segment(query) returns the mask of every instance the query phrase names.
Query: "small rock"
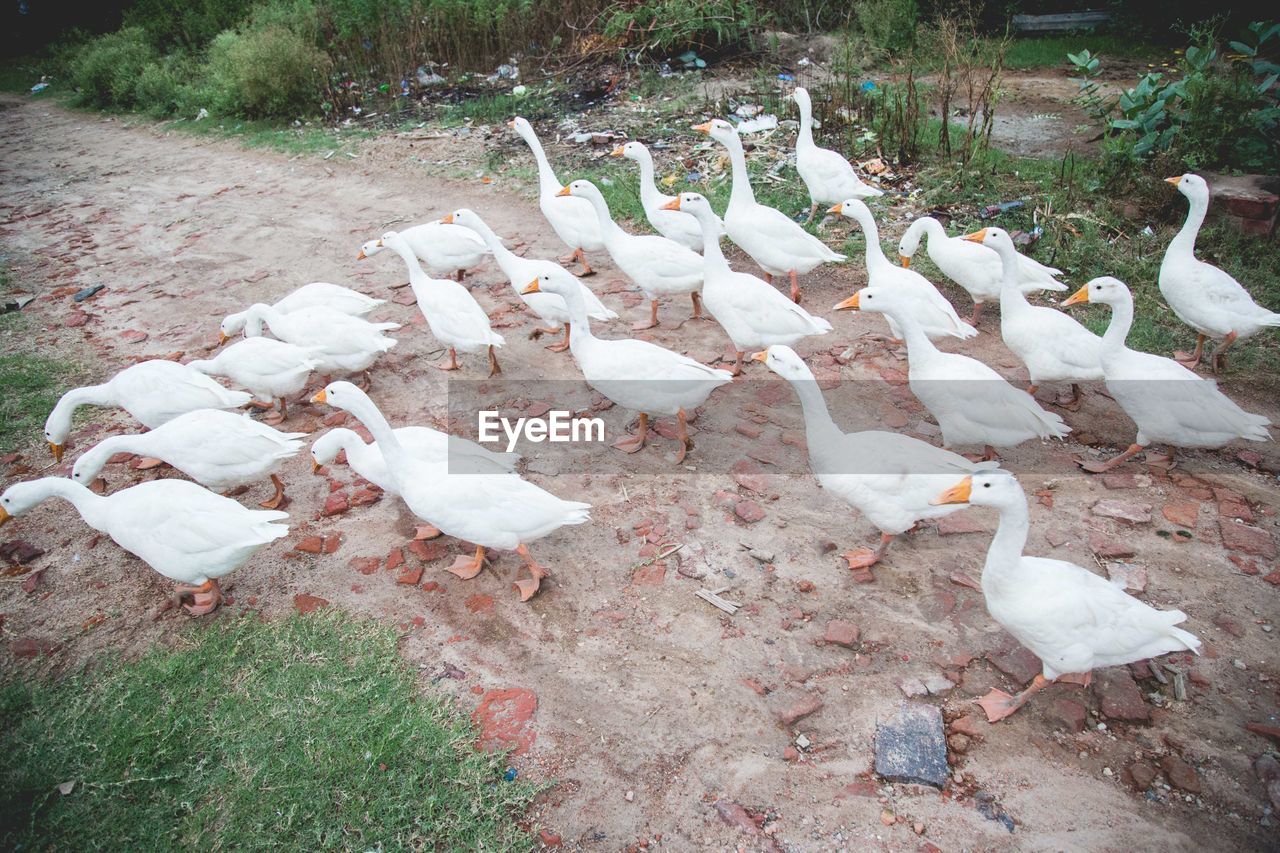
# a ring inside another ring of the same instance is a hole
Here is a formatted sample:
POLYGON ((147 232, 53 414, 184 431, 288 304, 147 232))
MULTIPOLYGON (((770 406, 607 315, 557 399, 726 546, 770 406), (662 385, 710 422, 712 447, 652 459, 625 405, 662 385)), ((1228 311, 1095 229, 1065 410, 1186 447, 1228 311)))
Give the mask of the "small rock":
POLYGON ((1099 531, 1090 531, 1088 538, 1090 548, 1096 555, 1105 559, 1120 559, 1133 557, 1135 553, 1133 546, 1125 542, 1114 539, 1099 531))
POLYGON ((949 775, 946 752, 947 747, 940 710, 934 706, 918 703, 904 703, 896 716, 888 722, 878 725, 875 736, 875 771, 889 781, 926 784, 940 789, 945 786, 949 775))
POLYGON ((858 643, 860 632, 857 626, 849 622, 834 620, 827 624, 824 636, 825 642, 849 648, 853 647, 858 643))
POLYGON ((1141 691, 1127 669, 1110 668, 1097 673, 1095 691, 1100 697, 1100 709, 1107 718, 1131 722, 1147 722, 1150 717, 1150 709, 1143 697, 1141 691))
POLYGON ((405 585, 416 586, 419 582, 425 570, 420 566, 411 567, 407 566, 401 570, 396 579, 396 584, 405 585))
POLYGON ((976 512, 969 510, 962 510, 942 517, 937 520, 937 528, 938 534, 943 536, 952 535, 987 532, 987 528, 981 521, 976 512))
POLYGON ((1139 524, 1150 523, 1152 506, 1148 504, 1110 499, 1101 499, 1094 504, 1091 511, 1096 516, 1111 518, 1130 524, 1139 524))
POLYGON ((1116 585, 1127 592, 1138 593, 1145 591, 1148 579, 1146 568, 1126 563, 1112 563, 1107 566, 1108 578, 1116 585))
POLYGON ((539 832, 539 838, 543 846, 549 848, 561 847, 562 839, 560 835, 544 829, 539 832))
POLYGON ((1112 490, 1133 489, 1137 486, 1133 472, 1123 471, 1121 472, 1107 473, 1102 476, 1102 482, 1105 488, 1112 490))
POLYGON ((775 712, 777 719, 785 726, 789 726, 821 709, 824 703, 821 698, 815 695, 808 695, 775 712))
POLYGON ((902 680, 898 685, 903 694, 908 698, 916 698, 927 695, 928 691, 923 682, 919 679, 914 677, 902 680))
POLYGON ((939 674, 936 674, 925 677, 923 681, 924 686, 930 695, 942 695, 949 691, 955 687, 955 683, 949 679, 939 674))
POLYGON ((350 508, 348 498, 346 494, 342 492, 334 492, 329 495, 320 514, 327 517, 338 515, 346 512, 350 508))
POLYGON ((303 539, 295 546, 295 550, 306 553, 319 554, 324 550, 324 540, 319 536, 310 536, 303 539))
POLYGON ((752 549, 747 552, 751 558, 759 562, 768 564, 774 562, 775 556, 773 552, 759 549, 752 549))
POLYGON ((1069 732, 1082 732, 1085 726, 1086 712, 1085 706, 1074 700, 1063 698, 1058 698, 1048 708, 1047 717, 1069 732))
POLYGON ((1190 529, 1194 529, 1198 521, 1199 507, 1197 503, 1189 501, 1180 501, 1167 504, 1162 508, 1162 514, 1166 520, 1174 524, 1190 529))
POLYGON ((329 601, 323 598, 308 594, 302 593, 294 596, 294 606, 297 612, 301 614, 305 614, 310 613, 320 608, 329 606, 329 601))
POLYGON ((1259 528, 1223 518, 1218 524, 1223 544, 1227 550, 1238 551, 1267 559, 1273 559, 1276 555, 1276 548, 1270 533, 1259 528))
POLYGON ((1142 792, 1147 790, 1152 784, 1156 776, 1156 769, 1149 764, 1141 761, 1134 761, 1127 769, 1129 777, 1137 791, 1142 792))
POLYGON ((348 565, 363 575, 371 575, 377 572, 383 561, 377 557, 355 557, 350 560, 348 565))
POLYGON ((23 540, 11 540, 0 544, 0 559, 11 565, 24 565, 41 556, 45 553, 42 549, 23 540))
POLYGON ((747 523, 754 523, 760 521, 765 517, 765 513, 758 503, 749 499, 738 500, 734 507, 735 514, 738 518, 747 523))
POLYGON ((1161 768, 1169 782, 1173 787, 1190 794, 1199 794, 1201 790, 1201 782, 1194 768, 1175 755, 1168 755, 1161 761, 1161 768))
POLYGON ((992 665, 1015 681, 1018 685, 1024 685, 1030 682, 1037 674, 1041 674, 1043 667, 1039 659, 1032 652, 1015 642, 998 651, 986 654, 986 658, 992 665))
POLYGON ((966 735, 957 733, 949 736, 947 740, 948 745, 951 751, 960 754, 966 754, 972 744, 972 740, 966 735))

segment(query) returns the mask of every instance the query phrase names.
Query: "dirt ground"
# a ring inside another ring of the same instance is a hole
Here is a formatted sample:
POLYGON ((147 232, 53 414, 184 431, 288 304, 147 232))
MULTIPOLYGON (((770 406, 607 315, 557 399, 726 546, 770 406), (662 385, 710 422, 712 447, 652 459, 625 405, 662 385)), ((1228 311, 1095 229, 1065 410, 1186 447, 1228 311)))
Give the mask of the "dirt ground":
MULTIPOLYGON (((975 509, 899 541, 869 583, 858 583, 838 555, 873 541, 873 529, 804 474, 802 420, 793 393, 757 365, 744 383, 702 410, 689 470, 668 468, 669 440, 601 469, 566 465, 526 445, 530 478, 559 495, 594 504, 591 524, 561 530, 533 547, 555 576, 531 603, 520 604, 509 585, 519 560, 501 553, 490 570, 465 583, 442 571, 462 546, 446 538, 409 544, 415 520, 359 484, 344 465, 313 477, 305 453, 286 466, 291 533, 229 578, 232 600, 210 620, 258 610, 266 619, 324 604, 400 626, 403 656, 480 718, 488 734, 521 746, 513 762, 523 776, 549 785, 531 819, 571 849, 999 850, 1260 849, 1275 846, 1275 821, 1251 762, 1275 744, 1243 726, 1277 723, 1276 634, 1275 479, 1247 463, 1277 470, 1280 451, 1272 444, 1181 457, 1172 471, 1135 463, 1106 478, 1078 474, 1071 457, 1129 443, 1133 427, 1108 398, 1092 392, 1079 413, 1065 413, 1076 441, 1015 449, 1004 458, 1033 498, 1029 553, 1070 559, 1104 574, 1122 564, 1146 570, 1145 601, 1186 611, 1205 653, 1166 660, 1187 673, 1185 702, 1141 665, 1109 671, 1089 689, 1057 684, 1008 721, 988 726, 971 701, 994 685, 1013 691, 1037 669, 989 617, 968 579, 979 576, 994 517, 975 509), (940 674, 957 686, 916 700, 942 706, 950 724, 952 782, 943 790, 884 782, 873 774, 875 728, 904 702, 902 684, 940 674), (1094 511, 1100 498, 1150 508, 1152 520, 1127 524, 1094 511), (693 594, 719 587, 743 608, 729 617, 693 594), (853 623, 858 637, 825 642, 833 621, 853 623), (360 505, 323 517, 332 492, 360 505)), ((457 155, 453 140, 378 140, 354 158, 291 158, 11 98, 0 103, 0 235, 15 281, 33 288, 31 343, 85 360, 87 373, 103 379, 139 357, 209 351, 220 316, 315 280, 344 283, 378 296, 403 299, 404 268, 391 254, 357 263, 356 248, 392 223, 417 222, 469 205, 530 256, 563 252, 530 196, 502 185, 431 178, 413 161, 444 162, 457 155), (107 289, 77 308, 68 293, 98 282, 107 289)), ((0 578, 4 665, 30 672, 66 670, 107 651, 131 656, 174 639, 191 621, 178 612, 147 618, 167 590, 161 578, 82 524, 65 504, 49 502, 3 531, 46 550, 31 566, 44 574, 0 578)), ((905 363, 860 334, 884 331, 880 318, 826 311, 866 279, 861 259, 807 277, 808 306, 833 320, 835 332, 799 347, 826 386, 842 424, 876 423, 938 440, 904 385, 905 363)), ((394 424, 443 423, 447 376, 431 367, 439 349, 413 306, 391 302, 374 316, 403 322, 398 346, 374 368, 372 395, 394 424)), ((492 263, 477 271, 475 292, 508 339, 501 358, 509 379, 579 379, 571 359, 526 338, 533 325, 492 263)), ((67 472, 78 454, 105 434, 135 427, 120 411, 94 410, 75 434, 65 463, 55 467, 38 442, 7 464, 6 481, 67 472)), ((710 361, 728 347, 715 323, 684 324, 687 304, 667 304, 654 340, 710 361)), ((592 286, 623 318, 596 331, 616 337, 645 311, 601 254, 592 286)), ((976 340, 952 346, 1023 379, 990 317, 976 340)), ((1222 384, 1251 409, 1280 419, 1275 396, 1232 374, 1222 384)), ((286 427, 320 434, 332 412, 297 404, 286 427)), ((114 464, 105 472, 112 489, 166 473, 114 464)), ((515 397, 503 409, 524 412, 557 401, 515 397)), ((505 136, 485 143, 514 158, 529 155, 505 136)), ((454 379, 481 379, 482 361, 471 357, 454 379)), ((615 409, 603 413, 612 435, 628 416, 615 409)), ((243 499, 265 499, 266 484, 243 499)))

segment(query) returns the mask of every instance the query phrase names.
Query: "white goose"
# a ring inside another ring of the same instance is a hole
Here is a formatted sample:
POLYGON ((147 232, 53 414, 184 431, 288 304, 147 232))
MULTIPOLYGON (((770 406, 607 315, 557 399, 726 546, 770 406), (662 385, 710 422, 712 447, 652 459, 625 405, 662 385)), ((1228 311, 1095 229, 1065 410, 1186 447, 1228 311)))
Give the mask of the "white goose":
POLYGON ((1102 364, 1108 392, 1137 425, 1137 436, 1128 449, 1105 463, 1081 463, 1081 468, 1094 473, 1110 470, 1154 443, 1193 448, 1219 448, 1237 438, 1255 441, 1269 440, 1269 419, 1245 411, 1219 390, 1213 381, 1202 378, 1175 360, 1129 349, 1125 342, 1132 324, 1134 313, 1132 296, 1124 283, 1110 276, 1093 279, 1063 304, 1100 303, 1111 306, 1112 318, 1103 337, 1102 364))
MULTIPOLYGON (((394 434, 408 453, 429 463, 444 465, 447 472, 454 474, 498 474, 514 472, 520 454, 491 451, 474 442, 427 427, 413 426, 394 429, 394 434)), ((345 452, 347 463, 358 475, 390 494, 399 495, 398 486, 388 471, 387 464, 376 441, 367 443, 353 430, 339 427, 329 430, 314 442, 311 449, 314 471, 333 462, 340 452, 345 452)))
MULTIPOLYGON (((454 276, 458 282, 463 281, 467 270, 480 264, 489 253, 488 248, 480 238, 469 229, 440 222, 429 222, 404 229, 398 232, 410 246, 416 256, 428 270, 454 276)), ((361 261, 383 250, 376 239, 363 243, 356 259, 361 261)))
POLYGON ((939 505, 991 506, 999 511, 999 526, 989 548, 980 582, 990 616, 1041 661, 1043 671, 1016 697, 994 688, 979 701, 991 723, 1007 717, 1024 705, 1030 697, 1056 680, 1089 685, 1093 668, 1124 665, 1175 651, 1200 652, 1200 639, 1175 626, 1188 618, 1182 611, 1160 611, 1125 593, 1119 586, 1072 562, 1023 555, 1030 526, 1027 499, 1021 486, 1011 473, 1000 470, 972 474, 935 498, 939 505))
MULTIPOLYGON (((306 308, 323 307, 352 316, 363 317, 380 305, 385 304, 386 300, 376 299, 342 286, 321 282, 314 282, 301 287, 272 304, 273 309, 281 313, 288 313, 306 308)), ((228 315, 221 324, 222 343, 246 327, 247 311, 228 315)))
POLYGON ((289 517, 284 511, 248 510, 234 500, 217 495, 196 484, 181 480, 165 479, 146 482, 103 497, 69 479, 52 477, 11 485, 0 497, 0 525, 54 496, 69 501, 89 526, 110 536, 119 546, 142 559, 154 570, 177 583, 177 595, 194 595, 194 602, 185 608, 193 615, 203 615, 215 609, 222 600, 218 579, 238 568, 263 546, 288 534, 287 526, 275 523, 289 517))
MULTIPOLYGON (((861 200, 849 199, 831 208, 829 212, 854 220, 863 229, 865 240, 865 258, 869 286, 895 290, 904 306, 916 320, 929 338, 955 337, 964 339, 977 335, 977 330, 959 317, 954 308, 932 283, 917 272, 893 264, 885 255, 879 240, 878 227, 869 208, 861 200)), ((892 336, 900 340, 903 334, 893 316, 886 315, 892 336)))
POLYGON ((577 180, 564 187, 559 193, 587 200, 597 216, 605 247, 618 268, 635 282, 650 300, 651 309, 649 322, 633 324, 633 329, 640 330, 658 326, 658 297, 689 293, 693 303, 693 319, 701 319, 700 291, 703 283, 703 260, 697 253, 674 241, 655 235, 632 235, 623 230, 611 217, 607 203, 597 187, 589 181, 577 180))
POLYGON ((930 501, 961 474, 995 467, 995 462, 973 463, 957 454, 905 435, 875 429, 846 434, 835 424, 813 374, 798 355, 787 346, 777 345, 752 355, 790 383, 800 399, 804 415, 810 466, 819 484, 858 510, 882 532, 877 550, 863 548, 843 555, 852 569, 869 567, 881 560, 895 536, 913 529, 918 522, 951 514, 960 507, 936 506, 930 501))
POLYGON ((269 406, 278 400, 281 418, 287 416, 286 398, 302 392, 311 373, 320 364, 307 349, 282 341, 264 337, 253 337, 243 339, 221 351, 213 358, 188 362, 188 367, 201 373, 223 376, 248 390, 254 397, 253 403, 269 406))
POLYGON ((593 274, 584 253, 588 251, 598 251, 605 248, 597 219, 589 204, 580 199, 560 195, 561 183, 556 176, 536 134, 529 122, 520 116, 507 123, 530 146, 536 160, 539 174, 539 205, 544 215, 562 241, 573 251, 563 262, 580 262, 583 276, 593 274))
POLYGON ((628 453, 638 452, 646 442, 649 415, 674 415, 678 418, 680 446, 673 462, 679 464, 693 445, 687 431, 687 411, 703 404, 715 388, 732 381, 731 372, 705 366, 694 360, 649 342, 633 339, 605 340, 593 336, 580 296, 564 282, 548 276, 539 276, 524 289, 528 292, 538 292, 543 289, 563 295, 573 318, 570 348, 589 386, 622 407, 639 413, 638 433, 613 443, 613 447, 628 453))
POLYGON ((522 602, 534 596, 549 570, 535 561, 526 546, 564 526, 588 522, 590 504, 563 500, 513 474, 450 476, 446 465, 427 463, 408 452, 370 398, 349 382, 332 383, 314 397, 314 402, 325 402, 351 413, 368 428, 382 453, 397 492, 413 514, 448 535, 478 545, 473 559, 460 556, 448 570, 463 580, 475 577, 482 569, 485 549, 516 550, 524 559, 532 578, 515 581, 522 602))
POLYGON ((908 351, 908 376, 910 389, 937 421, 945 447, 975 444, 984 446, 984 459, 996 458, 995 448, 1011 447, 1033 438, 1062 438, 1071 431, 1059 415, 1043 410, 1031 395, 1012 386, 987 365, 966 356, 939 351, 926 334, 897 290, 889 288, 871 287, 860 291, 835 307, 890 314, 903 333, 908 351))
POLYGON ((384 336, 383 332, 401 328, 397 323, 372 323, 323 306, 316 306, 283 313, 260 302, 246 309, 244 333, 249 338, 262 336, 265 325, 279 339, 306 350, 316 363, 315 370, 326 376, 344 376, 367 371, 380 355, 394 347, 398 341, 384 336))
POLYGON ((491 376, 501 373, 494 349, 505 344, 504 338, 491 329, 488 315, 466 289, 456 282, 442 279, 433 279, 426 275, 407 243, 395 232, 387 232, 378 242, 396 252, 406 264, 412 289, 419 308, 434 336, 449 349, 450 359, 446 364, 436 366, 443 371, 458 370, 457 351, 472 353, 487 350, 491 376))
POLYGON ((146 433, 110 436, 80 456, 73 467, 72 480, 89 486, 115 453, 126 452, 162 460, 211 490, 225 492, 269 478, 275 490, 273 496, 259 505, 276 510, 284 499, 284 486, 277 473, 283 461, 296 455, 303 445, 304 432, 284 433, 241 414, 212 409, 201 409, 181 415, 146 433))
POLYGON ((796 167, 809 192, 812 205, 806 223, 812 220, 820 204, 834 205, 850 198, 859 199, 882 196, 884 191, 867 184, 861 180, 848 160, 837 152, 817 146, 813 137, 812 101, 805 87, 797 87, 792 95, 800 111, 800 126, 796 144, 796 167))
MULTIPOLYGON (((563 299, 553 294, 521 294, 522 287, 537 274, 569 274, 560 265, 552 261, 519 257, 505 247, 500 237, 472 210, 463 208, 445 216, 441 221, 469 229, 484 241, 516 293, 550 327, 536 329, 534 335, 557 333, 563 327, 564 341, 546 347, 553 351, 562 352, 568 349, 570 318, 563 299)), ((590 318, 604 321, 617 318, 617 314, 605 306, 585 284, 579 283, 590 318)))
POLYGON ((1079 382, 1103 380, 1102 339, 1065 313, 1055 308, 1030 305, 1021 288, 1018 273, 1018 254, 1011 238, 1004 230, 992 227, 964 236, 963 241, 981 245, 996 251, 1003 265, 1004 285, 1000 298, 1002 339, 1006 345, 1027 367, 1031 383, 1028 392, 1034 396, 1039 385, 1048 382, 1071 382, 1072 396, 1058 401, 1065 407, 1073 410, 1078 407, 1081 397, 1079 382))
POLYGON ((729 237, 765 271, 767 280, 771 283, 774 275, 789 275, 791 282, 791 295, 794 301, 800 301, 798 275, 808 272, 824 262, 843 262, 846 257, 835 252, 782 212, 756 202, 749 180, 744 150, 736 129, 726 121, 715 119, 693 127, 721 143, 728 151, 733 169, 733 180, 730 200, 724 216, 724 224, 729 237))
POLYGON ((1188 217, 1167 249, 1161 265, 1158 281, 1160 291, 1177 316, 1197 332, 1197 343, 1193 354, 1174 354, 1191 369, 1200 363, 1206 338, 1223 342, 1209 355, 1215 373, 1225 360, 1224 353, 1235 342, 1252 336, 1264 328, 1280 326, 1280 314, 1260 307, 1238 281, 1219 268, 1195 258, 1195 242, 1209 206, 1209 187, 1202 177, 1190 173, 1168 179, 1189 201, 1188 217))
MULTIPOLYGON (((659 234, 694 251, 701 251, 703 247, 703 235, 701 226, 690 217, 665 207, 676 198, 661 192, 656 185, 654 163, 648 148, 640 142, 633 141, 617 147, 610 154, 614 157, 625 157, 639 164, 640 178, 640 199, 648 221, 659 234)), ((722 236, 725 232, 723 222, 716 216, 716 236, 722 236)))
POLYGON ((733 342, 737 355, 733 376, 741 375, 744 352, 777 344, 791 345, 808 336, 825 334, 833 328, 825 319, 813 316, 764 281, 752 275, 731 270, 720 248, 717 229, 719 221, 706 197, 696 193, 683 193, 666 206, 671 210, 680 210, 704 229, 703 302, 733 342))
POLYGON ((45 422, 44 434, 56 461, 61 461, 75 408, 83 405, 114 406, 122 408, 145 426, 153 429, 184 413, 203 408, 237 408, 250 402, 252 396, 245 392, 228 390, 213 380, 190 367, 166 360, 150 360, 139 363, 119 372, 106 383, 73 389, 63 394, 45 422))
MULTIPOLYGON (((901 266, 909 267, 922 239, 927 238, 926 249, 929 257, 942 272, 962 287, 972 297, 974 304, 971 321, 976 327, 985 302, 999 300, 1004 284, 1004 272, 1000 256, 987 247, 967 241, 964 237, 950 237, 937 219, 927 216, 914 220, 900 240, 898 249, 901 266)), ((1062 271, 1041 264, 1015 250, 1016 262, 1016 280, 1022 293, 1027 294, 1038 290, 1065 291, 1067 286, 1056 280, 1062 271)))

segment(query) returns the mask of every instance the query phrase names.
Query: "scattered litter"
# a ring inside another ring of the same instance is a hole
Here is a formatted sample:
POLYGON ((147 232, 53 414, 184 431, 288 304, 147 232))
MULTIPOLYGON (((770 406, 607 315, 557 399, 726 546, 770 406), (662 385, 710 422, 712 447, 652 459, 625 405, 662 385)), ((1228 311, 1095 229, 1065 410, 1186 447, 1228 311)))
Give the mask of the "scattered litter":
POLYGON ((720 597, 720 593, 727 591, 730 587, 722 587, 711 591, 704 589, 696 590, 694 594, 705 601, 730 615, 734 615, 742 605, 737 603, 731 602, 720 597))
POLYGON ((748 134, 760 132, 777 128, 779 121, 776 115, 769 114, 753 119, 740 122, 737 128, 739 133, 744 134, 748 134))
POLYGON ((686 181, 691 184, 696 184, 702 181, 703 175, 697 171, 690 171, 686 176, 686 181))
POLYGON ((797 66, 802 67, 806 67, 812 64, 808 57, 801 57, 797 62, 797 66))
POLYGON ((86 300, 92 297, 105 288, 104 284, 96 284, 77 292, 73 297, 73 301, 78 303, 86 300))
POLYGON ((42 79, 40 82, 31 87, 30 91, 33 95, 40 92, 49 87, 49 83, 42 79))
POLYGON ((927 784, 941 789, 946 783, 949 774, 947 762, 947 748, 940 708, 931 705, 906 702, 892 720, 878 725, 875 734, 875 772, 888 781, 927 784))
POLYGON ((1149 224, 1143 228, 1144 229, 1140 232, 1142 236, 1149 237, 1154 236, 1155 233, 1149 224))
POLYGON ((419 85, 425 87, 440 85, 446 82, 446 78, 432 71, 428 71, 425 67, 419 67, 416 72, 416 78, 419 85))
POLYGON ((76 785, 76 780, 70 780, 56 786, 60 794, 65 796, 71 794, 76 785))
POLYGON ((792 74, 786 72, 782 72, 777 75, 777 79, 784 81, 795 81, 796 77, 792 74))
POLYGON ((976 801, 976 808, 979 813, 989 820, 1001 823, 1011 834, 1015 829, 1015 822, 1004 810, 1002 806, 995 800, 994 796, 984 791, 977 791, 974 796, 976 801))
POLYGON ((1025 202, 1021 200, 1012 200, 986 206, 979 211, 979 218, 984 220, 993 218, 1009 211, 1025 207, 1025 202))
POLYGON ((515 781, 518 776, 518 770, 515 768, 507 768, 503 775, 503 779, 508 782, 515 781))
POLYGON ((742 119, 750 119, 762 113, 764 108, 760 105, 754 104, 741 104, 734 110, 734 114, 742 119))
POLYGON ((209 113, 206 108, 201 107, 199 110, 194 120, 199 121, 205 119, 209 117, 209 113))
POLYGON ((675 62, 679 63, 685 70, 699 69, 703 69, 707 67, 707 62, 697 55, 695 51, 689 50, 675 58, 675 62))
POLYGON ((498 66, 494 73, 487 78, 491 82, 495 82, 499 80, 514 80, 519 78, 519 68, 511 64, 504 63, 498 66))
POLYGON ((1042 237, 1044 232, 1042 227, 1037 226, 1029 232, 1018 230, 1011 232, 1010 236, 1015 245, 1025 247, 1032 245, 1042 237))
POLYGON ((34 295, 25 295, 13 295, 5 298, 3 308, 0 313, 9 313, 22 310, 27 305, 35 299, 34 295))
POLYGON ((514 97, 522 97, 526 95, 528 91, 528 87, 522 84, 514 86, 511 93, 514 97))
POLYGON ((884 173, 888 170, 888 166, 882 158, 877 157, 867 161, 859 163, 859 167, 865 172, 870 175, 876 175, 884 173))
POLYGON ((868 80, 863 82, 860 87, 860 90, 865 93, 866 92, 871 92, 877 90, 877 84, 873 81, 868 80))

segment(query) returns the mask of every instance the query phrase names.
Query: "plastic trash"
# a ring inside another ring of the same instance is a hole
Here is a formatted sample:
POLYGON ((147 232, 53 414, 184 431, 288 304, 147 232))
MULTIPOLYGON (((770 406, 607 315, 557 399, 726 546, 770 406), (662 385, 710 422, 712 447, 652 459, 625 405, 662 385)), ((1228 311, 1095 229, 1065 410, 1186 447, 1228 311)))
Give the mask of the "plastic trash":
POLYGON ((778 127, 779 121, 776 115, 769 114, 761 116, 757 118, 743 121, 738 124, 738 132, 742 134, 750 134, 774 129, 778 127))
POLYGON ((522 97, 526 95, 528 91, 527 86, 520 84, 513 87, 511 94, 515 97, 522 97))
POLYGON ((993 218, 1009 211, 1021 208, 1025 206, 1025 202, 1021 200, 1012 200, 986 206, 979 211, 979 218, 984 220, 993 218))
POLYGON ((493 75, 490 75, 490 80, 510 79, 511 80, 518 79, 519 75, 519 68, 510 64, 505 63, 498 66, 493 75))
POLYGON ((697 69, 703 69, 707 67, 706 61, 699 57, 695 51, 689 50, 675 58, 686 70, 697 69))
POLYGON ((873 91, 877 89, 877 84, 873 81, 868 80, 863 82, 860 87, 860 90, 865 93, 873 91))
POLYGON ((734 111, 734 115, 744 119, 749 119, 754 117, 763 112, 763 106, 755 104, 741 104, 734 111))
POLYGON ((42 81, 31 87, 30 92, 33 94, 41 92, 50 85, 46 82, 42 81))
POLYGON ((511 782, 515 780, 518 776, 518 770, 515 768, 507 768, 503 775, 504 781, 511 782))
POLYGON ((403 78, 401 82, 401 96, 408 96, 410 93, 407 78, 403 78))
POLYGON ((77 292, 73 297, 73 301, 78 303, 87 300, 105 288, 105 284, 96 284, 77 292))
POLYGON ((424 67, 419 67, 416 72, 416 78, 419 85, 425 87, 433 86, 445 83, 446 79, 433 71, 429 71, 424 67))
POLYGON ((811 60, 807 57, 801 57, 797 62, 797 66, 802 67, 806 67, 811 64, 811 60))
POLYGON ((204 108, 200 108, 195 118, 196 122, 210 117, 208 111, 204 108))
POLYGON ((782 72, 777 75, 777 79, 784 81, 795 81, 795 77, 792 73, 782 72))
POLYGON ((700 183, 703 177, 701 173, 697 171, 689 171, 686 176, 686 181, 691 184, 695 184, 700 183))

